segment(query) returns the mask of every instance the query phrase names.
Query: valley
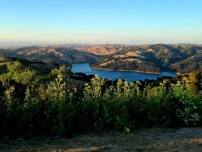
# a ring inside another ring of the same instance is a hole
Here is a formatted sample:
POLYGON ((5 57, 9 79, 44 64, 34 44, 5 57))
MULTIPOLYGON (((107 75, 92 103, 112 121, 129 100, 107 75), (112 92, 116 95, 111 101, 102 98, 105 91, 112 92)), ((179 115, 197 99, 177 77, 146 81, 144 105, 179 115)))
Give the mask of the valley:
POLYGON ((141 45, 106 45, 76 45, 54 46, 44 47, 36 46, 12 49, 0 49, 0 55, 7 57, 12 57, 24 59, 32 61, 40 61, 52 63, 65 64, 86 63, 90 63, 93 68, 99 70, 129 71, 136 72, 154 74, 160 74, 161 72, 174 71, 178 73, 185 73, 190 72, 194 70, 202 70, 202 46, 198 45, 184 44, 173 45, 165 44, 141 45))

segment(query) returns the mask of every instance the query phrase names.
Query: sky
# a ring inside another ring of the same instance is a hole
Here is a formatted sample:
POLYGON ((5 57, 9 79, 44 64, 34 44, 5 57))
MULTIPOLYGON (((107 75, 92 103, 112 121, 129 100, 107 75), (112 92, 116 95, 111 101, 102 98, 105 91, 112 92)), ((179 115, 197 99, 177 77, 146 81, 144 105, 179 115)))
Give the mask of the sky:
POLYGON ((108 43, 119 44, 132 44, 165 43, 193 43, 202 44, 202 0, 0 0, 0 45, 25 44, 30 44, 34 43, 43 44, 58 44, 81 43, 104 44, 108 43))

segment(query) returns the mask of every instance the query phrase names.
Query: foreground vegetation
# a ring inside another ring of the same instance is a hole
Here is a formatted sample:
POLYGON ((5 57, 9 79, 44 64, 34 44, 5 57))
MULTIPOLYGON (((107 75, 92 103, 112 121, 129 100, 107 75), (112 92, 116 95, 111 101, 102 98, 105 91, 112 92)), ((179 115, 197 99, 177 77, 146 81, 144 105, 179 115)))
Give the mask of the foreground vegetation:
POLYGON ((38 70, 22 63, 18 61, 9 63, 1 64, 7 68, 1 68, 0 83, 0 136, 37 136, 41 135, 56 136, 68 136, 78 132, 91 131, 117 130, 125 132, 129 132, 138 128, 145 127, 167 127, 198 126, 202 126, 202 96, 201 92, 202 88, 202 72, 193 72, 188 75, 180 76, 176 78, 163 78, 156 81, 138 81, 131 83, 121 80, 115 82, 104 80, 96 76, 92 78, 90 82, 76 79, 71 72, 68 71, 64 65, 58 68, 52 69, 50 73, 43 73, 38 70))

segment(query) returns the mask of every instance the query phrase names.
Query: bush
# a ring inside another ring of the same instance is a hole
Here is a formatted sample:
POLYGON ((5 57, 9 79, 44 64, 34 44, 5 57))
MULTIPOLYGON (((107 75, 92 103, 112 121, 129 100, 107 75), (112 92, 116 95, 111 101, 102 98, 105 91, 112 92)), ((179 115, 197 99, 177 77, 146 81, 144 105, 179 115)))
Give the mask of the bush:
POLYGON ((69 136, 75 132, 90 131, 98 131, 114 129, 125 132, 129 132, 137 128, 144 127, 167 127, 190 126, 202 126, 202 100, 200 94, 200 88, 197 84, 202 77, 196 73, 189 76, 189 80, 177 78, 173 80, 168 78, 155 81, 148 81, 142 82, 138 81, 131 83, 122 80, 118 80, 114 82, 107 82, 103 79, 96 76, 91 79, 91 82, 85 84, 80 81, 72 80, 70 76, 70 72, 67 71, 65 65, 53 70, 50 74, 40 75, 35 71, 23 65, 19 62, 15 62, 7 65, 8 72, 0 74, 0 134, 13 136, 24 135, 28 136, 47 135, 52 135, 69 136), (74 83, 76 81, 79 86, 74 83))

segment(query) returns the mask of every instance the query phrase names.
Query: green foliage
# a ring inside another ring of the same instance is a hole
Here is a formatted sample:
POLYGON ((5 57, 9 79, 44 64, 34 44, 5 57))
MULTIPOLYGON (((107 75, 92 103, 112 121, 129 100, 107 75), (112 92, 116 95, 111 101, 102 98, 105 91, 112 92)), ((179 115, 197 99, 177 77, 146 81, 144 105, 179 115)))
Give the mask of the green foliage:
POLYGON ((3 74, 0 76, 0 80, 3 82, 7 82, 11 80, 15 80, 17 83, 21 83, 26 85, 32 82, 36 76, 36 72, 25 67, 18 61, 17 61, 13 63, 11 63, 7 65, 8 73, 3 74))
POLYGON ((186 84, 182 83, 179 80, 176 85, 175 83, 172 87, 173 92, 175 96, 181 104, 181 107, 177 109, 177 115, 179 118, 185 125, 190 126, 196 126, 199 122, 201 118, 200 113, 199 115, 200 108, 201 110, 200 103, 201 105, 201 100, 199 96, 196 96, 192 89, 188 85, 188 88, 186 88, 186 84))
POLYGON ((202 126, 202 102, 200 92, 201 87, 197 85, 201 78, 201 74, 195 73, 181 79, 177 78, 174 80, 168 79, 164 79, 147 83, 138 81, 131 83, 122 80, 118 80, 114 82, 109 82, 97 76, 93 77, 90 82, 85 84, 79 81, 79 86, 71 86, 72 81, 70 73, 67 71, 65 66, 61 66, 57 69, 53 69, 49 75, 38 75, 37 71, 33 70, 19 62, 14 62, 7 65, 7 73, 0 74, 0 134, 12 136, 23 135, 29 136, 38 135, 54 135, 67 136, 79 131, 87 131, 94 130, 99 131, 113 129, 125 132, 129 132, 140 127, 155 127, 153 126, 164 127, 191 126, 202 126))

